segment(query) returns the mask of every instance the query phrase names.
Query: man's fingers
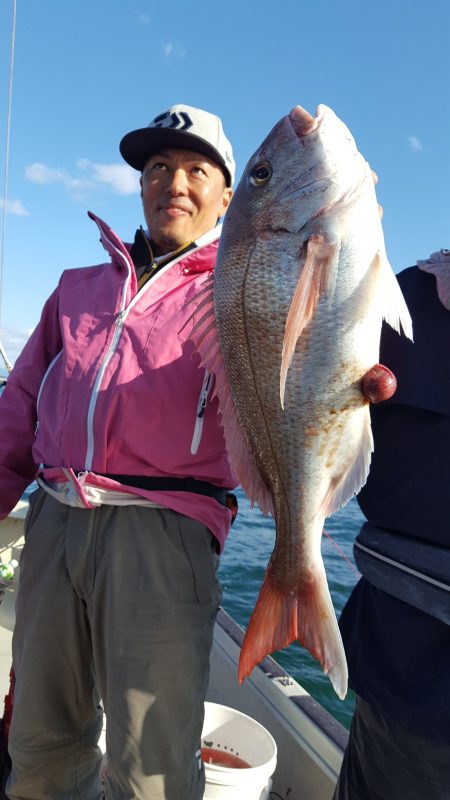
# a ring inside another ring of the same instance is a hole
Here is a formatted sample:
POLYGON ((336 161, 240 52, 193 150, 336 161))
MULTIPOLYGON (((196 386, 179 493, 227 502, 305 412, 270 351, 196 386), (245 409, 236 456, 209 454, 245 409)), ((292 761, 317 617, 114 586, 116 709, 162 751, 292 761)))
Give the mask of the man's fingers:
POLYGON ((397 382, 394 374, 386 367, 380 364, 376 364, 363 376, 361 388, 364 398, 370 402, 375 404, 388 399, 395 393, 397 386, 397 382))

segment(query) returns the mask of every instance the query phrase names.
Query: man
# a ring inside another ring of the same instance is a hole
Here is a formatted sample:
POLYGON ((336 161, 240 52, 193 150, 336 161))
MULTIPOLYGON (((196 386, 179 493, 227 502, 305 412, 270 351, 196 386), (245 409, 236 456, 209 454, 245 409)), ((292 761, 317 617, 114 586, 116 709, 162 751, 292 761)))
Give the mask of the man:
POLYGON ((12 650, 16 682, 10 741, 12 772, 7 793, 12 800, 100 799, 98 736, 102 725, 100 697, 107 716, 108 771, 104 790, 107 800, 201 800, 205 779, 199 750, 213 626, 221 595, 215 571, 232 517, 225 503, 225 489, 235 485, 217 413, 217 401, 209 401, 211 383, 189 341, 189 303, 214 267, 219 235, 218 223, 231 200, 235 163, 219 118, 200 109, 178 104, 154 119, 148 127, 126 134, 119 147, 126 161, 141 172, 141 196, 148 232, 138 230, 133 246, 124 245, 105 223, 92 215, 111 260, 99 266, 66 271, 45 306, 39 324, 19 358, 1 400, 0 435, 0 514, 5 518, 36 473, 40 488, 31 497, 12 650))
POLYGON ((367 519, 356 540, 355 559, 363 575, 344 608, 340 622, 349 665, 350 684, 358 696, 350 736, 334 800, 447 800, 450 795, 450 708, 448 686, 450 663, 450 532, 448 503, 450 479, 450 373, 448 355, 450 343, 450 251, 442 250, 397 276, 413 320, 414 344, 384 327, 381 344, 381 359, 397 376, 398 390, 389 401, 371 409, 375 448, 368 480, 359 495, 359 503, 367 519))

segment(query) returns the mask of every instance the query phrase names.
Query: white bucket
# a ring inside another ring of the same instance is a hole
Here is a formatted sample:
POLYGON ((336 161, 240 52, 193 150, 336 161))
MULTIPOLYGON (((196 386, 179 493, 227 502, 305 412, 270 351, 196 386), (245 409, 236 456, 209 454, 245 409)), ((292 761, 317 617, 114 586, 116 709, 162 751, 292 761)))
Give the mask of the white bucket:
POLYGON ((269 732, 260 724, 250 717, 232 708, 217 704, 205 702, 205 717, 202 734, 202 749, 209 748, 239 757, 252 766, 245 768, 233 768, 205 762, 205 772, 206 782, 204 800, 268 800, 271 783, 271 777, 275 771, 277 756, 277 749, 275 741, 269 732))

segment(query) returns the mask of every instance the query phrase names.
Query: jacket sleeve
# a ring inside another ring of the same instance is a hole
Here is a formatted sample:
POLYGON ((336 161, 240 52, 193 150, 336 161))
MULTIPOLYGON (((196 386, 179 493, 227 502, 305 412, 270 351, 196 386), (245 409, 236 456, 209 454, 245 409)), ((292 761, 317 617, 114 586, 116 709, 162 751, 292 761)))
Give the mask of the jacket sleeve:
POLYGON ((62 341, 58 310, 59 287, 49 298, 44 306, 40 321, 16 362, 13 370, 8 378, 6 387, 0 398, 0 519, 4 519, 14 507, 27 487, 35 478, 36 468, 32 455, 32 451, 37 421, 36 403, 41 383, 47 369, 52 360, 61 349, 62 341))

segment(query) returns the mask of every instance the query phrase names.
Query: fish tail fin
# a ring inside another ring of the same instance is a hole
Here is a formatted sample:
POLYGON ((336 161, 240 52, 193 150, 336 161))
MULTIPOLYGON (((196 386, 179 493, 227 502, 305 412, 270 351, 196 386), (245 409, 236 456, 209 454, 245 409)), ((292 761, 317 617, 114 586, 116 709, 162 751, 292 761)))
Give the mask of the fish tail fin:
POLYGON ((347 690, 347 666, 345 654, 325 575, 324 569, 320 568, 310 575, 310 580, 304 580, 297 591, 286 592, 277 587, 271 578, 269 570, 264 581, 244 639, 239 660, 238 679, 240 683, 249 676, 255 666, 267 655, 288 646, 291 642, 298 640, 321 664, 324 671, 329 677, 334 689, 340 698, 344 700, 347 690))

